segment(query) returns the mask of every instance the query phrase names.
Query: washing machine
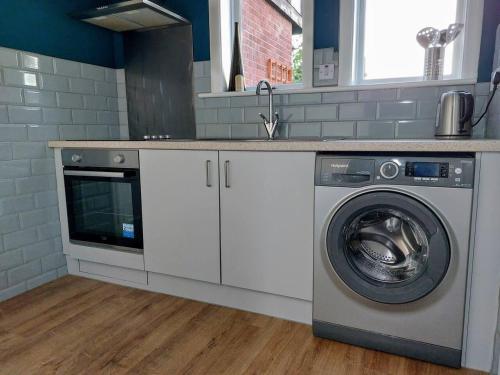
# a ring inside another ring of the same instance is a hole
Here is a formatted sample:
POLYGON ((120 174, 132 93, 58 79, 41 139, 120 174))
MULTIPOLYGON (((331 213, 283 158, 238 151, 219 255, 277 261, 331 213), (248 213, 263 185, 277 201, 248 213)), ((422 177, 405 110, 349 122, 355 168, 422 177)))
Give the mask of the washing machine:
POLYGON ((318 154, 316 162, 315 187, 315 212, 313 329, 316 336, 454 367, 461 367, 465 302, 474 175, 474 156, 469 154, 437 155, 415 154, 381 155, 357 155, 318 154))

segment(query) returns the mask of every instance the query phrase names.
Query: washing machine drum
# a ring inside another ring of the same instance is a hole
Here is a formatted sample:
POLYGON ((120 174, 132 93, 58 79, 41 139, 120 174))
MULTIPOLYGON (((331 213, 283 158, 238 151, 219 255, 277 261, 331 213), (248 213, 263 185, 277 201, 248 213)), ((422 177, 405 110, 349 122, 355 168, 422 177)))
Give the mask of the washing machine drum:
POLYGON ((360 295, 377 302, 392 304, 408 303, 424 297, 438 286, 446 274, 450 260, 450 243, 442 223, 433 211, 419 201, 409 196, 394 192, 372 192, 355 197, 343 205, 334 215, 328 227, 327 240, 327 255, 334 270, 347 286, 360 295))

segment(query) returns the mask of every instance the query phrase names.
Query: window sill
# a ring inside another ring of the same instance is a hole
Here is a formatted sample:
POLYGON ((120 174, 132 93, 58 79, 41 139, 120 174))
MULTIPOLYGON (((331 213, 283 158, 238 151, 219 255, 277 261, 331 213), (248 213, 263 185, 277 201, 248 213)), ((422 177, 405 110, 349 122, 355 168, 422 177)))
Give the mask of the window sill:
MULTIPOLYGON (((382 83, 366 85, 338 86, 332 86, 308 88, 291 88, 277 89, 273 90, 273 94, 277 95, 294 94, 317 93, 345 91, 375 90, 386 89, 416 87, 448 86, 459 85, 469 85, 476 84, 478 80, 472 79, 456 79, 452 80, 428 81, 401 82, 393 83, 382 83)), ((236 92, 206 93, 200 93, 197 95, 201 98, 230 97, 235 97, 255 95, 255 91, 236 92)))

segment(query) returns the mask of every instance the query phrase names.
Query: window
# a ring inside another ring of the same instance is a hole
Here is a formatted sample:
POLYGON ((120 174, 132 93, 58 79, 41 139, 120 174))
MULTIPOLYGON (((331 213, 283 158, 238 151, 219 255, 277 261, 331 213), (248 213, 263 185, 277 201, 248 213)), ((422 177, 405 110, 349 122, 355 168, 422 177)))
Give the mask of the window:
POLYGON ((290 1, 286 0, 279 1, 281 7, 277 6, 278 1, 268 0, 232 0, 239 3, 240 11, 241 43, 242 57, 246 83, 248 87, 255 87, 261 79, 267 79, 273 84, 289 84, 302 82, 302 25, 301 0, 290 1))
POLYGON ((261 79, 268 79, 275 87, 303 86, 308 87, 312 78, 312 19, 313 11, 312 6, 313 0, 209 0, 210 18, 212 77, 212 92, 221 92, 226 90, 230 72, 234 35, 234 22, 239 22, 242 59, 247 89, 252 90, 261 79), (304 40, 310 41, 305 45, 304 40))
POLYGON ((424 80, 425 50, 416 40, 417 32, 426 27, 432 27, 438 30, 447 29, 450 24, 458 23, 463 25, 462 31, 458 34, 457 38, 446 46, 442 68, 442 79, 466 79, 475 80, 477 76, 477 63, 479 52, 482 18, 482 0, 341 0, 340 85, 354 85, 390 82, 404 82, 419 81, 424 80))

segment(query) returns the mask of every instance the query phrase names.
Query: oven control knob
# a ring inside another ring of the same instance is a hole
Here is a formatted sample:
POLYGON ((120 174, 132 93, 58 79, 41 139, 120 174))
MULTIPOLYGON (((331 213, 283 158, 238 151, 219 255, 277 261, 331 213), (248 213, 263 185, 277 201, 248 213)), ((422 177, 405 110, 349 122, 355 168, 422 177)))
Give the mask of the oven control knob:
POLYGON ((71 157, 72 162, 76 163, 80 163, 82 160, 82 156, 78 154, 73 154, 71 157))
POLYGON ((120 154, 119 154, 115 156, 114 157, 113 159, 114 163, 121 164, 125 162, 125 158, 124 155, 120 154))
POLYGON ((393 179, 397 177, 399 173, 399 166, 396 162, 392 161, 388 161, 388 162, 383 163, 380 168, 380 173, 383 178, 389 180, 393 179))

